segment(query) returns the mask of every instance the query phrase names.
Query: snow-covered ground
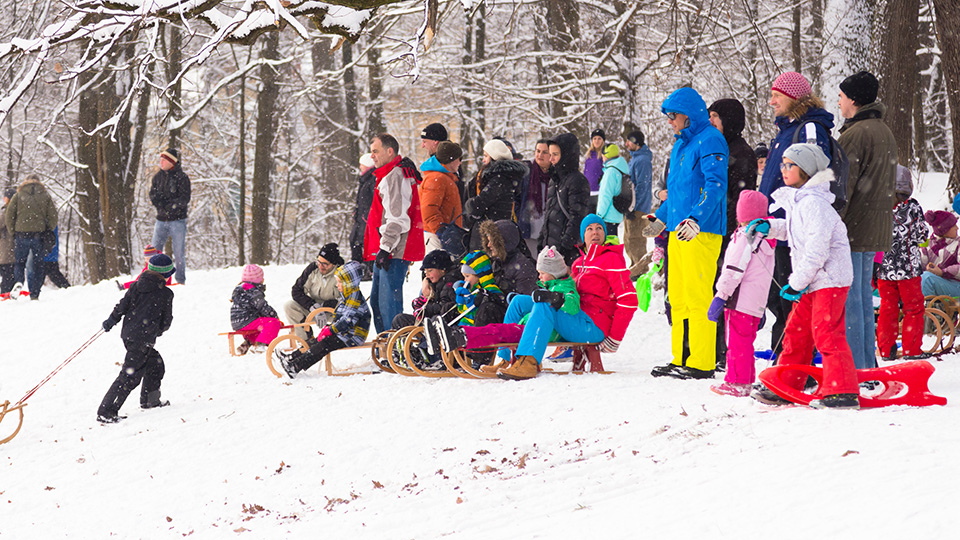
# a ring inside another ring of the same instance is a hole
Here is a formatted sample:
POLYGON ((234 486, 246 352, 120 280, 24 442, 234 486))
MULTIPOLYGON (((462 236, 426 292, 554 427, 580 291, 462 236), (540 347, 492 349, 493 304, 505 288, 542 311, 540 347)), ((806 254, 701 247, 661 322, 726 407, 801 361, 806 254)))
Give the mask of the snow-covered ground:
MULTIPOLYGON (((655 293, 650 313, 637 312, 620 352, 603 360, 613 375, 543 376, 527 382, 408 378, 387 374, 328 378, 313 370, 293 380, 273 378, 261 353, 232 359, 219 332, 229 330, 229 297, 240 270, 189 271, 189 286, 175 287, 174 326, 157 343, 168 370, 161 389, 171 407, 142 412, 135 392, 120 413, 130 416, 120 424, 103 426, 95 421, 97 407, 125 355, 117 330, 102 336, 29 400, 22 433, 0 448, 0 538, 348 538, 352 539, 509 538, 957 538, 960 516, 953 511, 960 489, 960 355, 951 354, 936 363, 930 389, 950 400, 946 407, 893 407, 855 412, 766 407, 750 399, 719 396, 707 390, 711 382, 653 379, 649 369, 670 360, 669 329, 660 310, 662 293, 655 293)), ((3 350, 0 362, 0 400, 16 401, 95 333, 121 295, 112 282, 63 290, 45 289, 39 302, 0 302, 3 350)), ((266 267, 269 301, 280 309, 301 266, 266 267)), ((919 198, 926 208, 947 207, 939 175, 926 175, 919 198)), ((370 369, 368 353, 351 351, 333 354, 338 368, 370 369)), ((760 332, 757 348, 769 347, 769 331, 760 332)), ((10 417, 0 425, 0 439, 12 425, 10 417)), ((418 286, 409 282, 405 290, 408 301, 418 286)))

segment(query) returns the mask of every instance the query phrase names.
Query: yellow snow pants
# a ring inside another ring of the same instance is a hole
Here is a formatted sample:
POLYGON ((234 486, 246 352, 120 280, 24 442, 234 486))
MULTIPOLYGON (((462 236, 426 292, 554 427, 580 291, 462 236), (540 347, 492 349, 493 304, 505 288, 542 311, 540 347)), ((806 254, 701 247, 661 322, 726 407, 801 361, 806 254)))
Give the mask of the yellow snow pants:
POLYGON ((722 238, 719 234, 701 232, 691 241, 679 241, 676 232, 670 232, 668 244, 668 291, 672 317, 672 344, 673 364, 707 371, 715 369, 717 326, 707 318, 707 312, 714 295, 713 290, 722 238), (684 350, 685 336, 689 351, 684 350))

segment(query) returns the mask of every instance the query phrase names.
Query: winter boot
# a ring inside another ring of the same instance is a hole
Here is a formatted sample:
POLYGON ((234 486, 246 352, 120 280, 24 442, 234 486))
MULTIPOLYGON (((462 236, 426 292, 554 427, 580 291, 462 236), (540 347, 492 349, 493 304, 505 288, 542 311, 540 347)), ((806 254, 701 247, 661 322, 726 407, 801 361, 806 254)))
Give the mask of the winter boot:
POLYGON ((113 424, 117 423, 126 418, 126 416, 113 415, 105 414, 98 414, 97 421, 103 424, 113 424))
POLYGON ((745 383, 741 384, 735 383, 723 382, 722 384, 716 385, 711 385, 710 390, 721 395, 727 395, 737 397, 746 397, 750 395, 753 385, 745 383))
POLYGON ((762 384, 757 384, 749 396, 764 404, 777 406, 782 405, 789 405, 793 403, 788 400, 784 399, 762 384))
POLYGON ((17 282, 13 286, 9 294, 10 294, 9 298, 13 300, 17 300, 23 287, 23 283, 17 282))
POLYGON ((160 400, 160 394, 161 394, 159 390, 149 392, 146 396, 141 396, 141 409, 149 409, 169 406, 170 402, 167 400, 160 400))
POLYGON ((525 380, 535 378, 540 370, 539 364, 534 357, 526 355, 520 355, 507 367, 497 370, 497 377, 506 380, 525 380))
POLYGON ((251 346, 251 342, 245 339, 238 347, 237 345, 236 351, 237 355, 241 356, 246 354, 251 346))
POLYGON ((495 375, 499 369, 506 369, 512 361, 512 353, 509 349, 501 348, 497 352, 494 358, 493 363, 480 366, 479 371, 486 374, 495 375))
POLYGON ((274 355, 278 360, 282 368, 291 379, 295 377, 300 370, 297 367, 298 361, 303 354, 299 349, 295 349, 288 351, 281 350, 280 348, 274 348, 274 355))
POLYGON ((930 358, 934 356, 930 353, 921 351, 919 354, 912 355, 908 355, 902 356, 903 360, 911 361, 916 360, 922 360, 930 358))
POLYGON ((856 410, 860 410, 859 395, 854 393, 847 393, 845 394, 836 394, 828 395, 820 399, 810 401, 809 406, 816 409, 821 409, 856 410))
POLYGON ((458 325, 450 325, 443 323, 441 318, 438 322, 438 328, 440 336, 440 343, 444 351, 452 351, 464 347, 467 341, 465 331, 458 325))
POLYGON ((443 325, 442 316, 436 316, 434 317, 430 317, 424 320, 424 335, 426 343, 427 351, 431 355, 440 353, 440 330, 437 324, 443 325))

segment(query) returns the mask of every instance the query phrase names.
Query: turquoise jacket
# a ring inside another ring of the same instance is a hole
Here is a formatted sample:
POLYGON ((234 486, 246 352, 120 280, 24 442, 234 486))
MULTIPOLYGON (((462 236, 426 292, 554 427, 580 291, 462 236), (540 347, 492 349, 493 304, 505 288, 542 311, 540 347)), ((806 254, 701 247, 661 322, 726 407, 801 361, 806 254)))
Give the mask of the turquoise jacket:
POLYGON ((697 221, 702 232, 724 235, 726 231, 726 207, 728 156, 728 147, 722 133, 709 123, 709 115, 702 97, 692 88, 684 87, 673 92, 662 104, 662 113, 675 112, 685 114, 689 119, 689 125, 681 130, 672 149, 667 183, 668 197, 656 212, 656 216, 665 223, 668 231, 674 231, 682 220, 692 218, 697 221))
POLYGON ((603 173, 600 183, 597 206, 597 213, 606 223, 621 223, 624 216, 613 205, 611 200, 621 192, 623 175, 629 175, 629 167, 626 161, 620 156, 607 160, 603 165, 603 173))

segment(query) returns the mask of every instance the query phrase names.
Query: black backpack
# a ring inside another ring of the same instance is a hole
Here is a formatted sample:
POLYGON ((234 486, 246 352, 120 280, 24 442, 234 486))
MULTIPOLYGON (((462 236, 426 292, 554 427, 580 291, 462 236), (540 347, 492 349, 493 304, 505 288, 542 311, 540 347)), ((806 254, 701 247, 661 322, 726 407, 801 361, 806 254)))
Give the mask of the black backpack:
POLYGON ((818 120, 809 120, 800 124, 794 132, 791 144, 800 143, 801 131, 807 131, 803 142, 817 144, 815 123, 822 126, 828 134, 830 147, 830 163, 829 168, 833 171, 835 179, 830 185, 831 192, 836 196, 832 206, 839 213, 845 209, 847 202, 847 189, 849 174, 849 160, 838 141, 830 135, 830 128, 818 120))
POLYGON ((622 183, 620 192, 612 198, 612 204, 615 209, 622 214, 626 214, 634 210, 636 203, 636 197, 635 188, 628 174, 622 174, 622 183))

